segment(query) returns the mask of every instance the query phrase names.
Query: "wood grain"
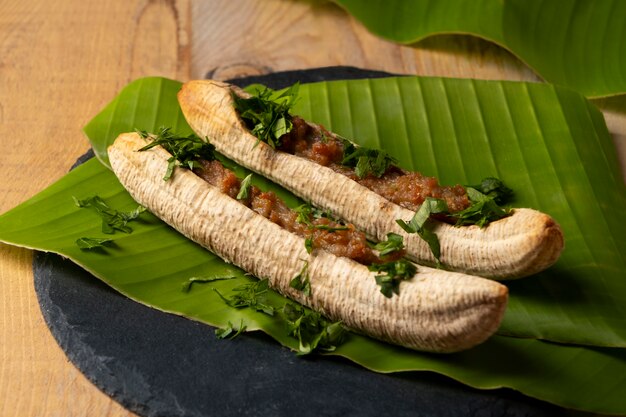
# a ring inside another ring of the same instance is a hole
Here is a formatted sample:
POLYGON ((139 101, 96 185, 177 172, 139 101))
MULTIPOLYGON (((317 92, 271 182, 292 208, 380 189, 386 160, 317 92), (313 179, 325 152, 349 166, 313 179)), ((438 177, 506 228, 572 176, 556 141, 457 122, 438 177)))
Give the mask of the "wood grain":
POLYGON ((192 35, 192 55, 191 78, 213 78, 222 80, 238 76, 262 74, 276 71, 335 65, 347 65, 404 74, 441 75, 489 79, 538 80, 534 73, 518 60, 500 48, 480 39, 463 36, 439 36, 420 43, 419 48, 398 45, 372 35, 360 24, 333 3, 323 1, 271 0, 256 2, 245 0, 192 2, 192 27, 196 28, 192 35), (212 30, 196 30, 204 25, 212 30))
MULTIPOLYGON (((160 75, 186 80, 189 75, 189 5, 187 1, 131 0, 104 2, 98 0, 45 2, 34 0, 3 0, 0 4, 0 138, 3 150, 0 159, 3 174, 0 180, 0 213, 7 210, 30 197, 64 175, 75 159, 89 148, 81 129, 126 83, 139 76, 160 75)), ((99 391, 70 364, 53 339, 43 321, 33 288, 31 251, 0 244, 0 416, 126 416, 133 415, 99 391)))
MULTIPOLYGON (((0 164, 0 213, 21 203, 64 175, 68 168, 89 146, 80 129, 129 81, 143 75, 159 75, 185 80, 209 75, 219 79, 284 70, 331 65, 347 65, 410 74, 538 81, 536 75, 510 54, 484 41, 468 37, 439 36, 412 46, 399 46, 371 35, 362 26, 334 4, 325 1, 269 0, 117 0, 106 2, 94 0, 45 2, 37 0, 1 0, 0 5, 0 164)), ((31 251, 0 244, 0 416, 127 416, 132 415, 99 391, 70 364, 54 341, 43 321, 33 288, 31 251)), ((599 101, 617 143, 622 163, 626 160, 626 101, 618 98, 599 101)))

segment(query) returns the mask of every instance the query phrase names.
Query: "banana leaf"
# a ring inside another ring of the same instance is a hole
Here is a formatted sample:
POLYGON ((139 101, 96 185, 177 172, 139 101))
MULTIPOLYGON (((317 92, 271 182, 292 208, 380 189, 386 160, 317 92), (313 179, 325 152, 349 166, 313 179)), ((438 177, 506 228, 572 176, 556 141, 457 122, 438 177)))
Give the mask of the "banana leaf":
MULTIPOLYGON (((626 291, 623 285, 626 268, 626 251, 619 243, 621 236, 626 236, 626 193, 615 151, 600 112, 583 97, 566 89, 540 84, 431 78, 404 77, 387 79, 346 81, 303 85, 295 112, 363 145, 385 149, 398 159, 403 167, 438 177, 445 184, 473 184, 488 176, 498 176, 516 191, 514 206, 536 208, 552 215, 563 227, 567 247, 558 263, 547 271, 530 278, 508 283, 511 293, 508 311, 499 333, 523 337, 532 337, 567 343, 625 347, 626 340, 626 291)), ((149 113, 143 106, 151 106, 151 92, 144 96, 143 80, 128 88, 85 128, 99 157, 106 161, 106 146, 114 140, 117 134, 154 121, 138 119, 136 115, 149 113)), ((161 103, 168 95, 172 101, 171 119, 161 121, 166 125, 185 122, 174 100, 179 84, 163 85, 161 103)), ((186 132, 188 127, 175 125, 186 132)))
MULTIPOLYGON (((572 408, 603 413, 626 413, 622 396, 626 380, 626 350, 611 347, 569 346, 533 339, 538 337, 570 342, 609 346, 624 346, 623 286, 624 254, 616 242, 624 233, 625 192, 615 154, 600 113, 578 94, 548 85, 425 78, 395 78, 379 80, 324 83, 302 86, 299 107, 294 111, 368 145, 382 145, 398 158, 403 166, 438 175, 445 182, 472 183, 487 175, 498 175, 517 190, 516 205, 531 205, 553 214, 565 229, 567 249, 561 262, 542 275, 510 283, 511 305, 502 330, 504 334, 524 335, 530 338, 496 336, 477 348, 454 355, 422 354, 353 335, 334 352, 378 372, 426 370, 438 372, 478 388, 510 387, 527 395, 572 408), (572 204, 582 198, 585 204, 572 204)), ((73 200, 98 194, 116 209, 131 210, 136 206, 112 173, 95 159, 76 169, 42 193, 0 217, 0 241, 63 254, 127 296, 150 306, 222 327, 243 320, 249 330, 260 329, 292 349, 298 342, 288 336, 285 324, 263 314, 244 309, 235 310, 226 306, 214 289, 224 294, 251 278, 186 239, 147 213, 132 224, 133 233, 113 235, 115 245, 92 251, 79 250, 74 241, 82 236, 103 237, 98 217, 89 210, 77 208, 73 200), (180 290, 190 277, 225 276, 236 278, 195 286, 187 293, 180 290)), ((181 83, 151 77, 131 84, 85 128, 99 157, 106 161, 106 146, 119 132, 139 129, 152 131, 162 125, 171 126, 181 133, 189 133, 174 96, 181 83)), ((286 302, 273 292, 269 299, 276 305, 286 302)), ((259 186, 276 188, 266 181, 259 186)))
POLYGON ((527 0, 483 0, 469 2, 462 0, 334 0, 342 7, 363 23, 371 32, 382 37, 405 44, 413 43, 431 35, 447 33, 456 34, 470 34, 493 42, 509 50, 533 69, 546 81, 570 87, 589 97, 609 96, 626 93, 626 45, 623 41, 626 36, 626 2, 619 0, 567 0, 563 1, 527 0))

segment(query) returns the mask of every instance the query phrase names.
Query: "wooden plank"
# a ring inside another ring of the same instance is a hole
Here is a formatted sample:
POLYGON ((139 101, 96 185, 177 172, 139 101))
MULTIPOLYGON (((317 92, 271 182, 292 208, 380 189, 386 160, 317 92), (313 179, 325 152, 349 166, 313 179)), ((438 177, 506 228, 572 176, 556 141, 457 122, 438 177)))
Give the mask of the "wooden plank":
MULTIPOLYGON (((75 159, 88 149, 88 143, 80 130, 122 87, 134 78, 147 75, 158 75, 187 80, 189 73, 189 5, 187 1, 130 0, 106 2, 96 0, 43 2, 36 0, 5 0, 0 3, 0 136, 3 150, 0 159, 3 174, 0 180, 0 213, 5 211, 32 196, 65 174, 75 159)), ((133 415, 94 387, 67 359, 52 337, 44 322, 34 293, 30 251, 0 244, 0 403, 0 416, 127 416, 133 415)))
POLYGON ((489 79, 538 80, 534 73, 509 53, 494 45, 480 39, 463 36, 442 36, 419 43, 419 47, 401 46, 372 35, 358 22, 333 3, 321 1, 301 1, 267 0, 256 2, 245 0, 216 0, 209 2, 192 2, 192 55, 191 78, 209 77, 222 80, 238 76, 262 74, 277 71, 336 65, 347 65, 404 74, 453 76, 489 79))

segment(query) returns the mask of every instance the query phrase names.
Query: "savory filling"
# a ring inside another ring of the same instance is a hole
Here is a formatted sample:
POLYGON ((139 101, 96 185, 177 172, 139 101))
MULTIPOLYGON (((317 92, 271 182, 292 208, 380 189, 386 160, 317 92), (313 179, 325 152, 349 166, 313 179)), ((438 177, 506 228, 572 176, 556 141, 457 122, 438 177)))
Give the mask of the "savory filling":
POLYGON ((337 256, 349 258, 366 265, 388 262, 399 259, 405 254, 403 250, 394 251, 382 257, 376 254, 368 244, 365 234, 355 229, 352 224, 345 224, 337 222, 307 205, 293 211, 272 192, 264 192, 254 186, 248 186, 244 196, 242 196, 242 182, 233 172, 226 168, 218 160, 198 160, 200 166, 193 170, 197 175, 225 194, 237 199, 243 204, 286 230, 306 239, 312 248, 323 249, 337 256))
POLYGON ((327 167, 348 177, 394 203, 416 212, 428 196, 446 201, 449 213, 461 211, 468 207, 470 203, 465 189, 462 185, 448 186, 440 186, 436 178, 425 176, 420 173, 406 171, 392 164, 386 164, 379 176, 371 169, 364 175, 358 175, 358 170, 346 164, 345 142, 337 138, 321 126, 312 126, 298 116, 292 116, 291 120, 293 128, 289 132, 280 137, 278 149, 310 160, 327 167))

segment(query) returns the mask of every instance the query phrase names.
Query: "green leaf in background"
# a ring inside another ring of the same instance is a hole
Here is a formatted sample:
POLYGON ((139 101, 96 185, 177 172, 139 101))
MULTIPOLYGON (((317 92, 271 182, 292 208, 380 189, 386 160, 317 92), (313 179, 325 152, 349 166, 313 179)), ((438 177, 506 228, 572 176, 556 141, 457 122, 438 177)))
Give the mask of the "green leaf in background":
MULTIPOLYGON (((531 338, 496 336, 477 348, 453 355, 422 354, 354 335, 335 352, 377 372, 432 370, 479 388, 510 387, 528 395, 571 408, 606 413, 626 413, 623 391, 626 384, 626 348, 569 346, 532 339, 538 337, 591 345, 624 346, 625 318, 624 252, 618 238, 626 235, 626 194, 613 147, 600 113, 578 94, 549 85, 428 78, 392 78, 388 79, 323 83, 301 86, 301 98, 297 112, 363 144, 384 147, 406 167, 415 167, 431 175, 437 175, 446 183, 475 183, 485 176, 498 176, 516 191, 516 206, 529 205, 551 213, 564 227, 567 247, 562 259, 554 268, 537 276, 509 283, 511 302, 502 331, 531 338)), ((0 217, 0 241, 64 254, 122 293, 145 304, 221 327, 239 322, 249 330, 261 329, 286 346, 297 347, 283 325, 263 314, 227 308, 212 288, 226 293, 249 278, 147 214, 133 223, 133 233, 116 236, 115 245, 96 252, 80 250, 74 241, 81 236, 101 237, 100 222, 90 211, 78 209, 72 201, 98 194, 112 207, 126 211, 137 207, 112 173, 93 159, 38 195, 0 217), (180 290, 190 277, 231 276, 238 278, 197 285, 188 294, 180 290)), ((188 134, 188 127, 181 121, 175 95, 181 83, 151 77, 132 83, 86 127, 97 153, 104 157, 106 147, 120 132, 136 129, 152 131, 175 120, 180 131, 188 134), (130 110, 141 108, 141 115, 130 110)), ((283 299, 272 292, 272 300, 279 306, 283 299)))
POLYGON ((548 82, 570 87, 589 97, 599 97, 626 93, 626 2, 619 0, 564 0, 560 1, 538 0, 479 0, 473 1, 455 0, 333 0, 359 20, 372 32, 382 37, 401 43, 413 43, 431 35, 448 33, 469 34, 489 40, 505 47, 520 58, 548 82))

